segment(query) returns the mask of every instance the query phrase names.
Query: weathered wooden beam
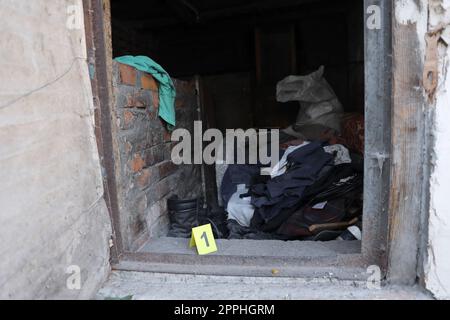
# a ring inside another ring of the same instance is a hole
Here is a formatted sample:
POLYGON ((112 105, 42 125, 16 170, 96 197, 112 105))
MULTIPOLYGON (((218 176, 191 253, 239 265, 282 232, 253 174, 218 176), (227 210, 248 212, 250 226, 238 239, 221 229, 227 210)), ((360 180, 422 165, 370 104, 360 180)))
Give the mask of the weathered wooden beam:
POLYGON ((391 134, 391 60, 390 56, 391 50, 391 7, 390 0, 364 0, 365 22, 370 17, 366 9, 374 5, 380 7, 380 28, 370 29, 364 21, 365 39, 365 160, 363 233, 362 252, 369 264, 379 265, 382 269, 386 269, 386 258, 388 219, 389 180, 391 134))
POLYGON ((123 251, 123 246, 119 223, 120 219, 120 213, 118 196, 117 191, 116 170, 114 158, 115 150, 113 137, 114 133, 111 123, 112 119, 110 106, 112 105, 112 81, 110 73, 112 72, 112 58, 110 18, 110 0, 83 0, 83 4, 85 20, 86 43, 88 52, 88 62, 91 69, 91 81, 94 100, 95 112, 96 136, 102 168, 104 169, 103 176, 103 182, 105 193, 105 199, 111 219, 113 228, 113 240, 114 244, 111 249, 111 263, 117 263, 123 251))
MULTIPOLYGON (((401 15, 396 13, 394 17, 403 17, 401 22, 394 18, 393 25, 393 82, 392 105, 392 155, 390 197, 389 206, 390 215, 389 224, 389 260, 388 277, 391 282, 406 284, 412 284, 416 281, 417 275, 418 252, 420 237, 420 218, 424 196, 423 193, 425 153, 425 120, 425 100, 422 85, 423 57, 420 49, 423 36, 427 30, 421 30, 421 26, 426 24, 419 24, 418 20, 427 19, 427 8, 422 6, 420 1, 410 3, 416 10, 409 11, 415 14, 407 19, 405 17, 408 11, 403 11, 401 15)), ((395 7, 393 11, 406 9, 402 7, 395 7)))

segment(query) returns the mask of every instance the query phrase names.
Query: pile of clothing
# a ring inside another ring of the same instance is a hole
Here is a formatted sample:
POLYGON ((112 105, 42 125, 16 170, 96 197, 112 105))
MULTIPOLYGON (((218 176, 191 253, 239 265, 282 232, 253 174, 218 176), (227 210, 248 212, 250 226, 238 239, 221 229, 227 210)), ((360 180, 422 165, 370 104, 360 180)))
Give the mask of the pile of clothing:
POLYGON ((305 142, 297 139, 281 146, 283 155, 280 161, 272 170, 270 176, 261 176, 261 165, 230 165, 224 175, 220 190, 222 201, 227 212, 229 235, 229 239, 269 239, 292 240, 330 240, 338 238, 348 227, 355 226, 359 231, 352 227, 353 239, 361 239, 361 230, 363 175, 362 157, 352 153, 344 146, 340 144, 331 145, 325 141, 305 142))
POLYGON ((360 240, 362 235, 363 187, 363 158, 361 154, 351 151, 343 144, 332 144, 328 141, 305 141, 287 136, 282 136, 286 142, 280 145, 281 160, 271 170, 270 175, 261 175, 263 165, 228 165, 220 179, 220 199, 223 207, 212 209, 205 205, 203 199, 184 200, 175 197, 168 200, 169 215, 171 222, 169 236, 188 238, 193 227, 205 224, 211 224, 216 238, 264 240, 301 240, 324 241, 339 239, 346 240, 360 240))
POLYGON ((230 165, 216 164, 216 171, 220 208, 202 210, 197 200, 189 202, 173 198, 169 202, 169 209, 172 222, 170 236, 189 236, 192 227, 205 223, 210 223, 217 238, 244 239, 310 240, 314 241, 343 240, 360 240, 362 235, 364 126, 364 117, 360 114, 345 114, 342 107, 333 90, 324 78, 324 67, 307 76, 290 76, 280 82, 277 87, 277 100, 281 102, 296 101, 300 102, 300 110, 296 122, 280 133, 279 149, 280 161, 265 175, 261 174, 263 166, 259 164, 230 165))
POLYGON ((261 176, 261 167, 257 165, 232 165, 227 167, 219 186, 220 192, 219 201, 226 209, 228 221, 229 238, 304 240, 361 239, 363 179, 364 117, 359 114, 345 114, 335 93, 324 77, 324 66, 306 76, 290 76, 277 83, 277 98, 278 102, 299 101, 300 110, 295 123, 282 131, 280 138, 280 147, 281 161, 273 168, 268 177, 261 176))

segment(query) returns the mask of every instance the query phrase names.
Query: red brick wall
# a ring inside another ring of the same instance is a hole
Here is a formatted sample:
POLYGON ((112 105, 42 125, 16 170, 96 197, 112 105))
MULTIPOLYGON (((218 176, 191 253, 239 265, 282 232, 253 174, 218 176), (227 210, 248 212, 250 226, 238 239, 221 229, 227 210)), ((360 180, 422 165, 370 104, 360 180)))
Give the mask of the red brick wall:
MULTIPOLYGON (((167 198, 175 194, 181 197, 190 197, 199 196, 201 191, 201 172, 199 166, 187 165, 177 166, 171 162, 171 150, 174 144, 171 140, 171 135, 164 122, 158 116, 159 97, 158 84, 151 75, 138 71, 132 67, 115 62, 113 71, 115 102, 114 109, 116 128, 116 142, 118 150, 117 168, 119 197, 121 213, 121 230, 125 244, 125 248, 133 250, 137 248, 150 237, 157 237, 164 236, 168 230, 167 198)), ((193 127, 193 122, 197 119, 195 86, 193 82, 174 80, 177 91, 176 109, 177 121, 177 128, 185 128, 192 131, 193 127)))

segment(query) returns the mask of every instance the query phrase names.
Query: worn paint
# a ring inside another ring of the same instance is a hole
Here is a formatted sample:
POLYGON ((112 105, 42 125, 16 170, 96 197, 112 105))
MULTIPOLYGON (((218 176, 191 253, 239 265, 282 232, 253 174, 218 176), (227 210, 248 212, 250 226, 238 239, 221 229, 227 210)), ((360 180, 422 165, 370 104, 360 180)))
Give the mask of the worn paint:
POLYGON ((423 76, 423 86, 426 93, 430 102, 434 101, 434 96, 438 81, 438 43, 441 35, 442 29, 440 29, 433 32, 429 32, 426 36, 426 53, 424 65, 423 76))
MULTIPOLYGON (((448 196, 450 192, 450 171, 447 167, 450 163, 450 109, 449 105, 450 97, 450 78, 448 78, 450 50, 442 40, 439 44, 439 79, 436 96, 434 120, 432 130, 434 141, 431 151, 432 155, 432 168, 430 184, 430 202, 428 228, 427 255, 424 271, 426 287, 438 298, 450 299, 450 252, 447 247, 450 242, 450 216, 448 196)), ((448 24, 450 13, 450 0, 430 0, 430 28, 434 29, 437 25, 448 24)), ((443 38, 450 31, 447 25, 443 33, 443 38)))
POLYGON ((398 24, 405 25, 415 25, 418 33, 421 36, 419 48, 422 56, 424 56, 426 47, 425 42, 423 35, 424 30, 427 30, 428 18, 426 14, 425 14, 427 6, 427 0, 396 0, 395 3, 395 20, 398 24))
POLYGON ((415 23, 419 20, 420 14, 419 7, 417 1, 411 0, 399 0, 395 2, 395 13, 396 21, 401 24, 408 24, 415 23))
MULTIPOLYGON (((426 275, 426 282, 427 288, 433 292, 436 296, 441 297, 450 298, 450 252, 447 247, 450 242, 450 215, 448 197, 450 190, 450 170, 447 169, 450 162, 450 147, 449 143, 450 139, 450 114, 449 101, 450 79, 447 77, 441 82, 442 86, 437 95, 434 137, 435 137, 435 143, 433 153, 434 158, 430 189, 430 212, 429 223, 428 256, 427 265, 425 269, 426 275)), ((449 67, 445 65, 445 70, 449 67)), ((450 52, 447 50, 447 56, 450 52)))
POLYGON ((92 81, 95 77, 95 66, 93 64, 89 64, 89 72, 90 78, 92 81))

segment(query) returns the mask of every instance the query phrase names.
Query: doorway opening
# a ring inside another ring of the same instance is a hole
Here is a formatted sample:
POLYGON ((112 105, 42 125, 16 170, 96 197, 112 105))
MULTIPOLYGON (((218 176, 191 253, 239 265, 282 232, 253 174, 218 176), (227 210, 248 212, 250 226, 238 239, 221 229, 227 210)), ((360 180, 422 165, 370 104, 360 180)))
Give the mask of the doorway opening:
MULTIPOLYGON (((388 113, 387 104, 381 100, 379 110, 367 108, 367 73, 377 68, 377 62, 366 54, 372 43, 365 42, 364 1, 359 0, 255 1, 146 1, 138 11, 126 1, 111 2, 112 50, 113 58, 129 55, 150 57, 165 69, 172 77, 177 94, 175 102, 176 126, 194 133, 194 121, 202 121, 203 129, 216 128, 223 132, 229 129, 279 130, 280 156, 309 147, 317 147, 319 154, 318 162, 311 161, 308 166, 323 162, 318 168, 311 168, 312 183, 307 183, 305 190, 295 189, 303 199, 283 208, 283 218, 267 226, 267 217, 259 211, 260 223, 254 223, 255 211, 247 226, 239 218, 241 194, 250 192, 255 180, 247 183, 242 166, 202 165, 175 165, 172 160, 173 143, 168 125, 159 117, 160 85, 155 76, 118 61, 112 62, 113 98, 111 104, 115 186, 117 192, 118 210, 115 233, 120 234, 122 267, 127 268, 127 261, 140 261, 162 265, 165 271, 178 270, 173 264, 203 265, 203 272, 242 274, 240 267, 217 270, 206 266, 233 262, 237 265, 250 264, 255 267, 283 262, 293 265, 358 265, 369 260, 379 261, 377 242, 384 242, 380 229, 387 229, 384 218, 374 203, 378 203, 388 177, 375 171, 367 163, 369 157, 364 145, 365 137, 374 135, 370 121, 388 113), (232 234, 218 240, 219 251, 211 256, 198 258, 194 250, 190 249, 185 238, 167 236, 170 232, 168 200, 175 195, 182 199, 202 198, 206 206, 216 212, 222 208, 226 221, 233 210, 233 219, 228 219, 227 229, 232 234), (318 92, 319 97, 307 96, 318 92)), ((291 190, 284 190, 281 202, 293 200, 291 190)), ((372 86, 373 94, 386 91, 387 87, 377 88, 372 86)), ((377 125, 377 129, 388 138, 388 130, 377 125)), ((378 146, 370 145, 371 155, 378 146)), ((259 185, 267 185, 267 179, 259 185)))

